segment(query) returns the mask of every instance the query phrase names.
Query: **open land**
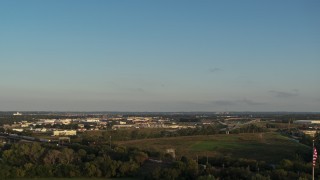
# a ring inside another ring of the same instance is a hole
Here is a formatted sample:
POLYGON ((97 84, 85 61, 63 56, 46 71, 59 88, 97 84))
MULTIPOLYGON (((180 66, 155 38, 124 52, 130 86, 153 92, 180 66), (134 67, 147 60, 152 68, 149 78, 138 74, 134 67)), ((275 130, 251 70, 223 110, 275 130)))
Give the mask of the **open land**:
POLYGON ((177 156, 192 156, 190 157, 203 156, 226 155, 235 158, 244 158, 260 160, 268 162, 277 162, 283 159, 291 159, 298 155, 305 156, 311 151, 309 147, 276 133, 248 133, 244 134, 231 134, 227 135, 223 134, 204 136, 194 136, 178 137, 160 138, 124 141, 117 142, 118 145, 130 147, 137 147, 146 150, 157 150, 164 151, 167 149, 171 148, 175 149, 177 156))

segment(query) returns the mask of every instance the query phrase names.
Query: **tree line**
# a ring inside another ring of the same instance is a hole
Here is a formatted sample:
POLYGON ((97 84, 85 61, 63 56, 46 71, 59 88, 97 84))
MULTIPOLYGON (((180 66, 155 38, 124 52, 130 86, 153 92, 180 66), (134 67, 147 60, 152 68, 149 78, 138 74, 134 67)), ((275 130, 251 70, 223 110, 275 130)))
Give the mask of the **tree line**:
MULTIPOLYGON (((272 164, 261 161, 250 159, 235 159, 228 156, 199 157, 195 158, 182 156, 178 159, 173 158, 170 154, 166 154, 160 151, 152 150, 145 151, 134 148, 130 148, 118 146, 97 145, 97 146, 80 145, 60 146, 56 146, 48 144, 19 142, 15 144, 3 146, 0 152, 0 177, 5 178, 24 178, 57 177, 103 177, 107 178, 128 177, 143 179, 179 179, 183 180, 194 179, 253 179, 251 180, 272 179, 286 180, 293 179, 310 179, 311 167, 311 161, 298 156, 292 160, 284 159, 277 164, 272 164), (159 161, 152 161, 156 159, 159 161)), ((316 165, 316 172, 319 172, 319 165, 316 165)))

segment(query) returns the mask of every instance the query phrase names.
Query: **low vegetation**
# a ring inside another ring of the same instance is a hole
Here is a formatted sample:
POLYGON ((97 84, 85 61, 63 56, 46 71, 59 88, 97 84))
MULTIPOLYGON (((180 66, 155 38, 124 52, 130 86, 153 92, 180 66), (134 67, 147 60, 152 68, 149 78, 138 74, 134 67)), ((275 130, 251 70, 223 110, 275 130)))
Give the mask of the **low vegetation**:
POLYGON ((272 163, 280 162, 284 158, 291 159, 300 156, 307 158, 311 151, 311 148, 307 146, 292 140, 292 139, 282 136, 276 133, 248 133, 246 134, 231 134, 227 135, 221 134, 206 136, 195 136, 179 137, 163 138, 149 139, 126 141, 120 141, 116 143, 119 145, 133 147, 138 147, 147 150, 157 149, 163 151, 170 148, 176 149, 176 155, 185 155, 191 157, 210 155, 209 156, 219 155, 228 156, 234 158, 245 158, 266 161, 272 163))

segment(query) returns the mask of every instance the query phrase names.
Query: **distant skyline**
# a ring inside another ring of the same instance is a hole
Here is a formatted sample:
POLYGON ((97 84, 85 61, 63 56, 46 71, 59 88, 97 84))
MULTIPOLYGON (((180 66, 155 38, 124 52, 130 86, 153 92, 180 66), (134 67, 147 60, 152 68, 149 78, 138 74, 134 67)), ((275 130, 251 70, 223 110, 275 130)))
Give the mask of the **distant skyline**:
POLYGON ((170 0, 158 1, 137 1, 71 0, 67 1, 17 0, 0 0, 0 111, 152 111, 156 112, 193 111, 277 111, 320 112, 320 1, 283 0, 257 1, 252 0, 236 1, 210 1, 206 0, 194 1, 170 0))

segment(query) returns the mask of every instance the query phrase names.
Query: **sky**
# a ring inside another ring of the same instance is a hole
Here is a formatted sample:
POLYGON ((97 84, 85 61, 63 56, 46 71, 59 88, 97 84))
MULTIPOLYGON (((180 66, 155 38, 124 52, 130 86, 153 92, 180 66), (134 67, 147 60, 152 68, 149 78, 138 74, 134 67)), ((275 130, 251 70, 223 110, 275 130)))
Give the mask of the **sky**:
POLYGON ((266 1, 248 0, 219 0, 215 1, 205 0, 163 0, 159 1, 103 0, 0 0, 0 111, 213 111, 273 111, 320 112, 320 1, 314 0, 305 1, 299 0, 270 0, 266 1))

